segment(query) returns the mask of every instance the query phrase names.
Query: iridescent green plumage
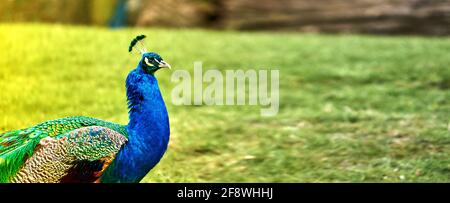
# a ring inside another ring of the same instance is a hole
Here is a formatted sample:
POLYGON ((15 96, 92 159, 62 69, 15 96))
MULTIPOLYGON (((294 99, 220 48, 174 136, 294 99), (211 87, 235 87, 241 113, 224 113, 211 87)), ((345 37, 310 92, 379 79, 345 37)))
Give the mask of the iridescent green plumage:
POLYGON ((121 148, 128 140, 125 136, 115 131, 105 127, 97 126, 90 126, 81 128, 54 137, 48 137, 41 139, 32 156, 27 159, 16 175, 9 179, 11 182, 22 183, 33 183, 37 182, 42 183, 69 182, 97 182, 105 170, 112 162, 121 148))
POLYGON ((56 138, 74 130, 90 126, 99 126, 108 128, 125 136, 128 137, 126 126, 112 123, 92 118, 78 116, 80 117, 70 117, 48 121, 26 129, 10 131, 0 135, 0 182, 9 182, 11 177, 14 176, 23 165, 27 158, 31 157, 35 151, 36 147, 43 138, 50 137, 56 138))

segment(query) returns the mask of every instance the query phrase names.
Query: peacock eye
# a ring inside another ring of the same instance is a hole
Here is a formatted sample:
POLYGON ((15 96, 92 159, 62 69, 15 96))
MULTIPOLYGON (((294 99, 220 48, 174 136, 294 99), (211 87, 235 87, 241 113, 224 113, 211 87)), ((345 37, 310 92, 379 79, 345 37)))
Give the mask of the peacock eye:
POLYGON ((145 60, 144 60, 148 67, 149 66, 155 66, 153 65, 154 61, 154 58, 145 57, 145 60))

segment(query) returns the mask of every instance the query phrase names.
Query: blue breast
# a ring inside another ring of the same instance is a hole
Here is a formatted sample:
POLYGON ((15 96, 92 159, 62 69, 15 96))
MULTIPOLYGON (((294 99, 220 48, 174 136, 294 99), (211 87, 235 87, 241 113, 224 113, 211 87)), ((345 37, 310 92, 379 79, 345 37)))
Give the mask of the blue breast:
POLYGON ((159 162, 166 150, 169 140, 170 133, 169 120, 167 110, 159 88, 157 80, 153 74, 149 74, 144 71, 139 66, 129 74, 126 82, 129 111, 129 122, 127 129, 129 136, 129 140, 117 155, 114 161, 106 170, 101 178, 101 182, 138 182, 159 162))

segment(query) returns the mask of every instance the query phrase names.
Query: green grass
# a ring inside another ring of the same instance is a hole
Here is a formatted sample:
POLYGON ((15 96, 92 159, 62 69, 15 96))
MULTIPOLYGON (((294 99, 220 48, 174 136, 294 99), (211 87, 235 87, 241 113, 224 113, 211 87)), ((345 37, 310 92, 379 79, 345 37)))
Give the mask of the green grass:
POLYGON ((0 132, 27 127, 46 120, 73 115, 84 115, 121 123, 127 122, 124 80, 128 72, 135 66, 140 57, 126 53, 131 37, 141 33, 148 35, 147 48, 159 53, 176 69, 186 69, 192 72, 194 61, 203 61, 203 68, 234 69, 276 68, 280 70, 280 111, 277 116, 269 118, 260 117, 259 108, 246 106, 173 106, 170 101, 171 90, 176 85, 170 82, 171 71, 161 71, 157 73, 170 115, 172 135, 169 150, 158 166, 142 182, 381 182, 450 182, 450 38, 438 38, 266 33, 245 33, 196 30, 128 29, 111 30, 99 28, 30 24, 1 24, 0 29, 0 132))

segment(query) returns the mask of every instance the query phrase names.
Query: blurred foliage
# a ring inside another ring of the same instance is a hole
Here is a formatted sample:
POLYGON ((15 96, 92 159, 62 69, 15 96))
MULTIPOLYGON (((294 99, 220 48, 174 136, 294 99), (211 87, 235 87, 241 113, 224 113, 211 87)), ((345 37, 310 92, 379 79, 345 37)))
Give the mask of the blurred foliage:
POLYGON ((65 23, 84 24, 107 25, 108 22, 113 14, 117 1, 117 0, 53 0, 5 0, 0 5, 0 21, 10 21, 14 22, 18 21, 47 22, 65 23))
POLYGON ((0 19, 3 21, 22 21, 49 22, 72 23, 88 23, 90 20, 90 13, 88 12, 89 8, 89 0, 81 0, 77 1, 67 0, 37 0, 33 1, 25 0, 5 0, 0 5, 0 19))
POLYGON ((161 71, 156 73, 169 111, 171 123, 171 141, 168 152, 157 167, 142 182, 242 182, 450 182, 450 119, 450 75, 448 51, 450 47, 450 38, 378 37, 374 36, 222 32, 199 30, 131 29, 110 30, 102 28, 61 26, 2 24, 0 28, 0 79, 1 98, 0 103, 0 132, 27 127, 46 120, 73 115, 84 115, 121 123, 127 123, 127 115, 124 80, 128 72, 136 66, 140 56, 127 54, 129 40, 137 34, 147 34, 149 50, 156 51, 176 69, 186 69, 192 73, 194 61, 203 61, 203 69, 263 69, 272 68, 280 70, 280 113, 275 117, 261 118, 258 106, 173 106, 170 101, 171 90, 176 85, 170 82, 171 72, 161 71))
POLYGON ((91 3, 91 19, 93 24, 100 25, 106 25, 114 14, 118 1, 116 0, 93 0, 89 3, 91 3))
MULTIPOLYGON (((33 1, 23 0, 8 0, 0 4, 0 21, 13 22, 44 22, 61 23, 82 24, 107 25, 116 10, 119 0, 80 0, 76 1, 68 0, 37 0, 33 1)), ((193 0, 166 0, 162 1, 158 0, 128 0, 128 15, 126 19, 130 25, 138 25, 142 26, 146 25, 169 26, 190 26, 204 24, 205 15, 212 15, 215 11, 213 6, 215 1, 193 0)))

